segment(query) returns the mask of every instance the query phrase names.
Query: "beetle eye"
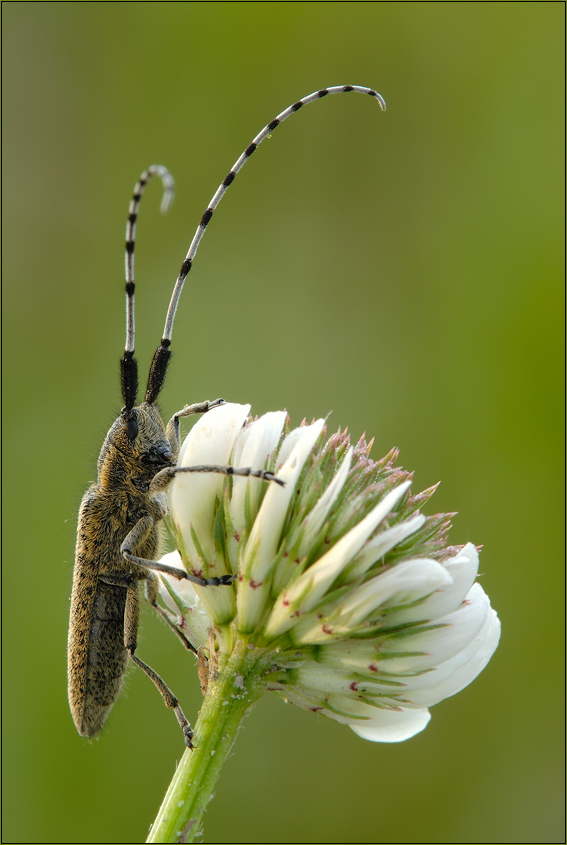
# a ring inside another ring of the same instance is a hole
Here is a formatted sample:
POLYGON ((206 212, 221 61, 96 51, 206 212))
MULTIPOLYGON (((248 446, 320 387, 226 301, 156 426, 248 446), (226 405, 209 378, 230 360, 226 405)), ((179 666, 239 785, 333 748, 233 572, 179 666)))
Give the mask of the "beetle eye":
POLYGON ((129 440, 133 440, 137 437, 138 433, 138 426, 136 418, 130 418, 127 422, 127 433, 129 440))

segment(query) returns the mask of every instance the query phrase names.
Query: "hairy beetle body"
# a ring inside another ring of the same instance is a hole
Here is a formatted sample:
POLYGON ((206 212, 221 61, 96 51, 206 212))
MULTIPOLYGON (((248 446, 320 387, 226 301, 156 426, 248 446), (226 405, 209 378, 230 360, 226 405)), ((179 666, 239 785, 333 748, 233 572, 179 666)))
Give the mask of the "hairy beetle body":
POLYGON ((135 632, 137 628, 137 576, 142 575, 148 586, 148 598, 152 597, 155 576, 149 571, 136 572, 122 554, 121 545, 140 520, 150 516, 153 524, 146 537, 136 550, 137 556, 153 561, 158 557, 160 541, 158 524, 163 515, 163 508, 156 498, 147 492, 156 472, 176 460, 175 445, 166 440, 163 424, 155 406, 135 408, 137 418, 149 413, 155 425, 145 427, 158 440, 146 440, 146 446, 154 451, 137 454, 129 443, 122 418, 116 421, 107 436, 99 459, 97 480, 85 494, 80 506, 69 632, 69 700, 76 727, 81 735, 91 737, 100 731, 113 704, 119 696, 128 662, 125 632, 129 634, 129 645, 135 650, 135 632), (161 467, 157 461, 159 454, 163 455, 161 467), (124 584, 111 582, 123 578, 124 584), (129 578, 133 585, 126 586, 129 578), (130 617, 125 615, 128 606, 130 617))

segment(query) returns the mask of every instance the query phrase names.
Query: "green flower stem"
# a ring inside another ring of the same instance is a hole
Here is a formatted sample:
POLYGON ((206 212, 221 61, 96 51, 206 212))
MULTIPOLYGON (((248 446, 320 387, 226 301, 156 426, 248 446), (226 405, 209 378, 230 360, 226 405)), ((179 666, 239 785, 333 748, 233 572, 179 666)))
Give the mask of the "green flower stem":
POLYGON ((201 829, 203 817, 213 793, 221 769, 234 742, 238 729, 247 710, 263 693, 265 685, 258 676, 257 657, 243 637, 235 642, 232 653, 224 657, 220 656, 216 678, 210 678, 207 690, 195 728, 194 749, 185 751, 169 787, 147 840, 148 843, 159 843, 192 842, 201 829))

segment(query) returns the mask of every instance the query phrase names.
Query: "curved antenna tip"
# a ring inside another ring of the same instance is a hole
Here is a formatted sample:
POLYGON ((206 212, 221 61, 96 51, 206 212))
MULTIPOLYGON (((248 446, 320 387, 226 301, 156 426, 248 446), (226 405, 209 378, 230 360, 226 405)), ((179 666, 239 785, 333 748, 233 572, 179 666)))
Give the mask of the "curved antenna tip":
POLYGON ((154 167, 162 181, 163 189, 163 195, 160 207, 160 212, 163 214, 167 213, 173 201, 175 192, 175 186, 173 178, 169 172, 165 167, 159 165, 154 167))
MULTIPOLYGON (((332 94, 354 92, 370 95, 377 100, 382 111, 386 111, 386 103, 383 97, 375 89, 365 86, 347 85, 329 87, 320 89, 297 101, 275 117, 272 121, 265 126, 244 151, 235 163, 216 191, 203 215, 195 233, 174 288, 168 310, 162 339, 162 343, 171 341, 174 320, 179 300, 185 279, 190 270, 201 240, 212 216, 220 201, 238 173, 263 140, 271 136, 272 131, 291 115, 295 113, 305 105, 332 94)), ((164 185, 164 189, 167 193, 166 179, 163 172, 168 173, 163 167, 160 173, 164 185)))
POLYGON ((160 210, 161 214, 166 214, 170 208, 172 204, 174 197, 174 191, 173 184, 170 186, 165 186, 164 191, 163 197, 160 206, 160 210))

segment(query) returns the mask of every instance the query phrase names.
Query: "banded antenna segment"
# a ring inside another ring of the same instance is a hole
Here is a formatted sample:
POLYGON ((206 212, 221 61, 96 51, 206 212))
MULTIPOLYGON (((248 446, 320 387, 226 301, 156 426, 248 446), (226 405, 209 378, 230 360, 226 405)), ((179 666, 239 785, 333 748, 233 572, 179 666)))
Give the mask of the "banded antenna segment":
POLYGON ((348 85, 325 88, 311 94, 296 102, 278 115, 268 124, 261 131, 241 155, 231 169, 217 190, 202 217, 180 271, 172 296, 167 314, 162 342, 171 340, 173 324, 179 300, 185 279, 190 270, 200 242, 215 210, 225 193, 237 174, 256 149, 274 129, 290 116, 304 106, 329 94, 356 92, 370 95, 377 100, 382 110, 386 111, 386 104, 382 96, 373 89, 361 86, 352 86, 348 85))
POLYGON ((179 300, 185 280, 191 268, 200 242, 218 204, 242 167, 266 137, 278 126, 291 115, 306 105, 330 94, 355 92, 369 95, 378 101, 382 111, 386 111, 386 103, 380 94, 370 87, 346 85, 324 88, 297 101, 279 114, 261 130, 237 160, 217 190, 202 217, 181 267, 172 295, 167 314, 161 343, 154 355, 149 374, 145 401, 149 404, 155 402, 163 385, 171 353, 170 349, 173 325, 179 300))
POLYGON ((122 393, 125 405, 125 410, 129 411, 136 404, 137 388, 137 363, 134 357, 135 327, 135 319, 134 296, 135 291, 134 270, 134 257, 136 226, 140 203, 147 183, 155 174, 161 179, 163 186, 163 196, 160 208, 162 213, 166 213, 170 206, 174 195, 174 181, 168 170, 163 165, 150 165, 141 175, 135 186, 133 195, 130 203, 126 231, 125 257, 126 301, 126 339, 124 356, 121 360, 121 375, 122 393))

